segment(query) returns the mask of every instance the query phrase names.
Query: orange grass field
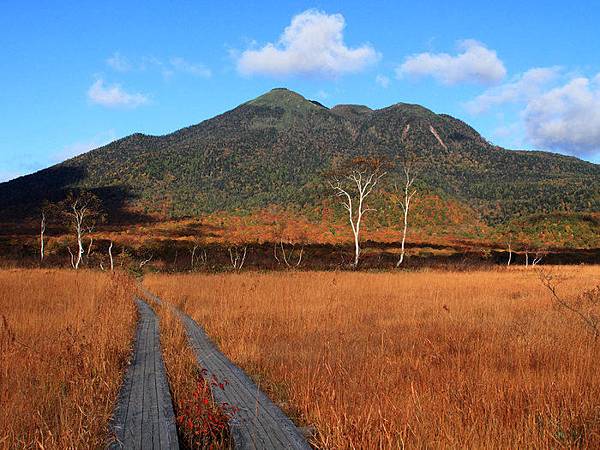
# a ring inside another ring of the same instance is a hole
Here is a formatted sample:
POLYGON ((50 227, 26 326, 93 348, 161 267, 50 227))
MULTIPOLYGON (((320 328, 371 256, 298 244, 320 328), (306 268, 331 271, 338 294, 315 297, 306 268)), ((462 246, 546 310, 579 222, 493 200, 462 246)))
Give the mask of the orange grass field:
MULTIPOLYGON (((556 306, 534 270, 517 268, 510 270, 459 272, 339 273, 331 272, 222 274, 218 275, 152 275, 145 277, 146 286, 170 302, 181 303, 186 311, 204 326, 225 353, 248 372, 299 424, 315 426, 312 444, 319 448, 497 448, 600 447, 600 346, 583 322, 571 311, 556 306)), ((556 292, 569 301, 600 283, 600 267, 550 267, 563 278, 556 292)))
POLYGON ((132 300, 133 284, 123 275, 109 275, 101 273, 49 270, 2 270, 0 277, 0 448, 73 449, 104 448, 108 438, 108 423, 112 413, 127 362, 130 356, 136 318, 135 306, 132 300))

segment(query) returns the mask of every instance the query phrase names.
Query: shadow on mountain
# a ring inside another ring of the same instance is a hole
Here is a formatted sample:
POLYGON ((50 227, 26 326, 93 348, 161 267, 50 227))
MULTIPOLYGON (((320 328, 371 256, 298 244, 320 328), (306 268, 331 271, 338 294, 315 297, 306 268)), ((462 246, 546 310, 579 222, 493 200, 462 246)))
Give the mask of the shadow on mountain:
MULTIPOLYGON (((0 213, 2 222, 25 222, 29 219, 37 218, 45 201, 58 202, 64 199, 70 191, 80 189, 81 182, 86 180, 86 170, 79 166, 70 166, 60 165, 4 183, 0 184, 0 213)), ((109 222, 114 224, 150 222, 152 218, 145 214, 130 211, 126 208, 136 197, 129 187, 121 185, 95 187, 86 189, 100 198, 104 209, 108 214, 109 222)))

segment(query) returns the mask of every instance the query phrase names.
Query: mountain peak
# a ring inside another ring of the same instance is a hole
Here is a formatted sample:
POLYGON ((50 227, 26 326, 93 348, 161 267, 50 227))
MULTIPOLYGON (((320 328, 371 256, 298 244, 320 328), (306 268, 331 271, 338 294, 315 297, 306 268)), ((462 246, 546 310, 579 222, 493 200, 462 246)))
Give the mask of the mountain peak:
POLYGON ((287 110, 315 110, 325 108, 310 101, 301 95, 286 88, 275 88, 270 91, 246 103, 249 105, 271 107, 278 107, 287 110))

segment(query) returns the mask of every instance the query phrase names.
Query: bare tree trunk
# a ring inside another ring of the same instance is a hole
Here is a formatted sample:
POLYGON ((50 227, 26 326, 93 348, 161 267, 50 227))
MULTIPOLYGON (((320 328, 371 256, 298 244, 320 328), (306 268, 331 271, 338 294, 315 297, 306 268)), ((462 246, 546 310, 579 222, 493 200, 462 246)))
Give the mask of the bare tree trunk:
POLYGON ((241 270, 245 262, 247 251, 247 246, 245 246, 243 250, 243 254, 242 255, 237 247, 229 248, 230 259, 234 270, 239 271, 241 270))
MULTIPOLYGON (((280 246, 283 260, 285 264, 288 268, 299 267, 302 261, 304 246, 301 247, 299 253, 295 262, 293 260, 295 249, 295 244, 292 244, 288 254, 286 251, 284 243, 282 239, 280 242, 280 246)), ((277 256, 276 245, 275 247, 275 258, 279 263, 279 259, 277 256)))
POLYGON ((360 223, 357 223, 357 227, 354 233, 355 249, 355 255, 353 265, 355 268, 358 267, 360 254, 361 250, 360 248, 359 237, 360 223))
POLYGON ((74 255, 69 246, 67 246, 68 251, 70 255, 70 259, 71 265, 73 269, 76 269, 75 259, 74 255))
POLYGON ((80 264, 84 253, 83 238, 83 225, 84 215, 80 213, 77 209, 76 205, 74 205, 73 210, 75 214, 76 234, 77 237, 78 251, 74 267, 77 271, 80 264))
POLYGON ((525 252, 526 264, 526 268, 529 267, 529 254, 527 249, 525 252))
POLYGON ((195 269, 194 268, 195 256, 196 250, 197 252, 198 245, 194 245, 194 246, 191 253, 191 270, 195 269))
POLYGON ((343 187, 339 180, 335 180, 335 184, 330 182, 330 186, 334 189, 339 197, 345 197, 347 200, 342 203, 344 207, 348 212, 349 221, 352 229, 354 240, 354 248, 355 246, 353 268, 358 267, 361 250, 360 245, 360 231, 363 215, 368 211, 374 211, 374 209, 365 207, 364 202, 378 182, 386 173, 378 174, 378 168, 369 173, 367 171, 353 170, 351 174, 346 177, 350 182, 356 186, 356 194, 358 205, 355 209, 353 203, 353 199, 350 190, 343 187))
POLYGON ((507 266, 509 266, 511 265, 512 257, 512 251, 511 244, 509 241, 508 245, 508 249, 509 255, 508 259, 507 266))
MULTIPOLYGON (((66 212, 70 222, 74 228, 77 241, 77 255, 73 257, 73 267, 77 270, 79 268, 85 253, 84 244, 84 238, 85 234, 90 234, 93 230, 96 218, 100 216, 99 209, 99 199, 92 194, 87 193, 75 198, 70 193, 68 197, 68 207, 66 212)), ((88 258, 91 253, 93 242, 92 237, 88 249, 88 258)))
POLYGON ((86 253, 87 258, 89 258, 91 253, 94 240, 93 237, 90 237, 90 242, 87 251, 87 255, 86 253))
POLYGON ((536 252, 532 262, 532 266, 535 266, 541 262, 544 256, 544 254, 539 252, 536 252))
POLYGON ((113 241, 110 241, 110 243, 108 251, 110 261, 110 265, 111 271, 112 273, 114 270, 114 264, 112 252, 113 245, 113 241))
POLYGON ((400 203, 403 211, 403 232, 401 244, 401 252, 400 257, 397 263, 396 262, 396 267, 400 267, 403 262, 405 254, 405 244, 408 227, 408 216, 410 207, 410 203, 413 197, 416 193, 416 189, 411 189, 414 182, 415 178, 410 176, 410 169, 405 166, 404 171, 406 176, 406 180, 404 188, 404 200, 400 203))
POLYGON ((141 269, 153 259, 153 255, 150 256, 150 257, 145 260, 142 260, 139 265, 140 270, 141 269))
POLYGON ((41 216, 40 237, 40 262, 43 262, 45 255, 45 241, 46 221, 46 217, 44 212, 42 212, 41 216))

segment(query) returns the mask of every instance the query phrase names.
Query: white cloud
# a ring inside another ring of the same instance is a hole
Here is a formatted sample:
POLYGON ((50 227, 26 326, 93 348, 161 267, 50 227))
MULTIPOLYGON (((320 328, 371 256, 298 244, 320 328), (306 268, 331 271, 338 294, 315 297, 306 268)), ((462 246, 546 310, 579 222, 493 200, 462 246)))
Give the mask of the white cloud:
POLYGON ((51 159, 53 163, 61 162, 65 160, 69 159, 110 143, 116 139, 116 135, 114 130, 110 130, 105 132, 99 133, 87 140, 75 142, 66 146, 59 151, 53 154, 51 159))
POLYGON ((600 156, 600 73, 593 78, 580 77, 572 79, 563 85, 552 89, 530 100, 522 113, 528 138, 537 146, 560 150, 581 156, 600 156))
POLYGON ((289 26, 285 28, 277 43, 270 43, 257 50, 246 50, 240 55, 237 65, 238 71, 245 75, 259 74, 280 77, 294 75, 305 75, 336 76, 346 73, 357 72, 378 60, 380 56, 369 43, 356 48, 349 48, 344 42, 343 32, 345 25, 345 18, 340 14, 334 14, 330 15, 316 10, 308 10, 293 17, 289 26))
POLYGON ((466 103, 466 109, 473 114, 479 114, 484 112, 495 106, 501 105, 506 103, 523 102, 540 95, 542 88, 550 82, 556 79, 560 71, 560 67, 549 67, 547 68, 533 68, 514 78, 511 82, 489 89, 474 99, 466 103))
POLYGON ((189 62, 183 58, 179 57, 175 57, 170 60, 170 65, 174 71, 177 71, 200 77, 208 78, 212 75, 211 71, 202 64, 192 63, 189 62))
POLYGON ((406 76, 420 77, 431 76, 444 84, 451 85, 464 82, 487 84, 497 83, 505 77, 506 71, 503 63, 498 57, 496 51, 489 49, 483 44, 474 40, 466 40, 459 43, 462 52, 455 56, 445 53, 422 53, 409 56, 395 71, 399 78, 406 76))
POLYGON ((148 103, 149 99, 146 95, 139 93, 127 93, 119 84, 107 85, 106 86, 103 79, 98 79, 92 84, 87 93, 89 99, 94 103, 109 107, 123 107, 134 108, 148 103))
POLYGON ((328 99, 331 95, 326 91, 321 89, 317 92, 316 97, 324 101, 328 99))
POLYGON ((115 70, 119 72, 125 72, 130 71, 133 67, 130 61, 119 53, 120 52, 116 52, 106 60, 106 64, 115 70))
POLYGON ((390 84, 390 80, 389 77, 380 74, 376 76, 375 80, 377 84, 384 88, 388 88, 390 84))
POLYGON ((168 79, 177 73, 183 73, 194 76, 208 78, 212 76, 211 70, 204 65, 199 63, 193 63, 181 57, 177 56, 171 58, 166 61, 152 56, 146 56, 133 61, 125 57, 118 52, 116 52, 106 60, 107 65, 118 72, 155 70, 159 70, 165 79, 168 79))

